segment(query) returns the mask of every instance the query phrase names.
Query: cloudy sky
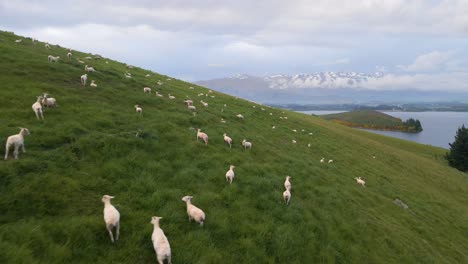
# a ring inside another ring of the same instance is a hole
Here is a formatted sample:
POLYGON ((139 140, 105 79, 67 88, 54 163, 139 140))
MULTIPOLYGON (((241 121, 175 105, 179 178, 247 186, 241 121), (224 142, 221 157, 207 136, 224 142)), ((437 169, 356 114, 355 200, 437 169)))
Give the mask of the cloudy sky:
POLYGON ((289 0, 238 0, 234 1, 202 0, 195 1, 181 0, 111 0, 90 1, 22 0, 0 0, 0 29, 80 50, 95 53, 190 81, 229 76, 241 73, 256 75, 308 73, 322 71, 346 71, 367 72, 382 71, 387 74, 386 84, 423 86, 430 82, 434 88, 468 91, 468 0, 348 0, 289 0))

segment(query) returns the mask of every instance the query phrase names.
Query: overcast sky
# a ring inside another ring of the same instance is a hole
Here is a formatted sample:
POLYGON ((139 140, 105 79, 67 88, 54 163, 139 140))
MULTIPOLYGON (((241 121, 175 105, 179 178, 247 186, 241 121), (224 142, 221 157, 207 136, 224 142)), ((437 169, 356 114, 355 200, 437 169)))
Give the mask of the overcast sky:
POLYGON ((256 75, 308 73, 322 71, 350 71, 365 72, 384 71, 388 76, 386 81, 397 85, 415 82, 428 78, 442 89, 468 90, 468 0, 448 0, 444 1, 428 0, 352 0, 346 1, 322 0, 242 0, 230 1, 208 0, 191 1, 185 0, 111 0, 90 1, 22 0, 0 0, 0 29, 6 30, 75 49, 94 53, 190 81, 229 76, 241 73, 256 75))

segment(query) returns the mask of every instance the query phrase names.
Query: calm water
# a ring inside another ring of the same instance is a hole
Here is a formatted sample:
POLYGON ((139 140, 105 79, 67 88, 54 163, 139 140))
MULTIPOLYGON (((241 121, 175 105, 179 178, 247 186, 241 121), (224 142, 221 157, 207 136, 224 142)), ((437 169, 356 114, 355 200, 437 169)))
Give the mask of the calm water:
MULTIPOLYGON (((373 133, 385 135, 412 141, 423 144, 427 144, 444 148, 449 148, 448 142, 453 142, 457 129, 463 124, 468 127, 468 112, 383 112, 385 113, 404 120, 411 118, 415 118, 420 120, 424 130, 420 133, 415 134, 389 131, 366 130, 373 133)), ((302 113, 321 115, 344 112, 345 111, 303 111, 302 113)))

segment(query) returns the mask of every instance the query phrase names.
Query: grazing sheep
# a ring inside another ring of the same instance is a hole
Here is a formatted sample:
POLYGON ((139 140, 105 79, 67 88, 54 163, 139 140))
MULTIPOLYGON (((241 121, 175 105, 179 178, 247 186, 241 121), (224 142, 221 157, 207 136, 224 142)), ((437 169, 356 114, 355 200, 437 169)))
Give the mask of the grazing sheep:
POLYGON ((208 143, 208 135, 205 133, 201 132, 201 129, 198 129, 197 132, 197 142, 198 140, 198 139, 202 139, 204 142, 206 146, 208 143))
POLYGON ((168 94, 168 98, 172 100, 176 98, 177 97, 170 95, 172 94, 168 94))
POLYGON ((191 100, 185 100, 184 103, 188 106, 192 105, 193 103, 193 101, 191 100))
POLYGON ((311 146, 310 142, 307 146, 310 148, 311 146))
POLYGON ((232 139, 224 133, 224 135, 223 133, 224 142, 228 144, 231 149, 232 143, 232 139))
POLYGON ((195 111, 196 109, 196 107, 192 105, 188 105, 187 109, 188 108, 190 110, 195 111))
POLYGON ((89 60, 92 60, 92 57, 88 56, 83 59, 89 60))
POLYGON ((205 219, 205 213, 199 208, 195 206, 191 203, 191 198, 192 200, 193 196, 184 196, 182 199, 182 201, 186 202, 187 209, 187 213, 189 218, 189 221, 194 220, 202 226, 203 226, 205 219))
POLYGON ((283 198, 286 204, 288 205, 290 201, 291 197, 291 193, 287 188, 283 193, 283 198))
POLYGON ((163 86, 163 82, 159 81, 161 80, 158 80, 157 85, 161 86, 162 84, 163 86))
POLYGON ((14 148, 13 154, 15 159, 18 159, 18 151, 20 147, 22 148, 22 152, 24 153, 26 152, 24 144, 24 137, 31 134, 27 128, 20 128, 20 132, 18 134, 10 136, 7 139, 5 149, 5 155, 4 159, 6 160, 8 159, 9 151, 9 150, 12 145, 14 148))
POLYGON ((244 116, 241 114, 237 114, 236 117, 238 117, 240 119, 244 119, 244 116))
POLYGON ((200 102, 204 107, 208 107, 208 103, 204 102, 205 101, 200 101, 200 102))
POLYGON ((358 177, 356 178, 355 176, 354 180, 355 179, 357 183, 363 187, 365 187, 365 181, 360 178, 362 177, 358 177))
POLYGON ((150 77, 150 74, 146 74, 145 77, 150 77))
POLYGON ((164 97, 163 96, 162 94, 158 94, 160 93, 156 91, 156 96, 160 97, 164 97))
POLYGON ((274 113, 269 113, 270 116, 274 115, 272 114, 274 113))
POLYGON ((322 163, 326 162, 324 161, 326 160, 322 157, 323 158, 319 161, 322 163))
POLYGON ((115 198, 113 196, 105 195, 102 197, 102 201, 104 204, 104 210, 103 210, 105 225, 106 223, 106 228, 109 233, 112 243, 114 243, 114 238, 112 230, 115 228, 116 230, 115 240, 118 240, 119 236, 120 222, 120 214, 116 208, 111 204, 111 199, 115 198))
POLYGON ((190 90, 193 90, 195 88, 193 87, 189 87, 190 90))
POLYGON ((82 86, 86 86, 87 78, 87 74, 85 74, 80 77, 81 83, 82 86))
POLYGON ((225 123, 227 122, 225 121, 222 117, 220 122, 225 123))
POLYGON ((286 120, 289 118, 287 117, 282 117, 286 120))
POLYGON ((297 143, 296 140, 292 140, 292 143, 295 144, 297 143))
POLYGON ((95 80, 91 80, 90 86, 93 87, 97 87, 97 83, 96 85, 95 80))
POLYGON ((45 47, 46 49, 50 49, 51 48, 49 44, 47 43, 45 43, 45 47))
POLYGON ((21 43, 22 41, 22 39, 19 39, 15 40, 15 43, 21 43))
POLYGON ((136 112, 140 114, 141 116, 143 109, 142 111, 142 107, 138 105, 135 105, 134 107, 136 112))
POLYGON ((334 162, 332 161, 334 160, 329 160, 328 162, 329 164, 334 162))
POLYGON ((32 38, 32 43, 35 44, 36 44, 37 40, 36 38, 32 38))
POLYGON ((149 87, 144 87, 143 89, 144 93, 152 94, 151 93, 151 88, 149 87))
POLYGON ((283 120, 283 117, 278 117, 282 120, 283 120))
POLYGON ((60 56, 57 56, 55 57, 51 55, 49 55, 48 58, 48 62, 58 62, 58 61, 60 58, 60 56))
POLYGON ((159 264, 163 264, 165 259, 167 259, 168 263, 171 264, 171 250, 170 245, 167 238, 162 230, 159 225, 159 222, 162 217, 153 216, 151 222, 149 223, 153 224, 153 232, 151 238, 153 245, 154 251, 155 249, 157 259, 159 264))
POLYGON ((290 177, 291 178, 290 176, 286 176, 286 181, 285 179, 284 185, 285 189, 290 191, 291 189, 290 177))
POLYGON ((234 178, 235 174, 234 175, 234 170, 235 166, 231 165, 230 164, 230 169, 226 172, 225 176, 227 181, 228 181, 231 185, 234 178))
POLYGON ((84 70, 88 72, 95 72, 96 70, 94 68, 87 65, 85 65, 84 70))
POLYGON ((245 138, 242 142, 242 146, 244 146, 245 151, 248 147, 250 149, 252 148, 252 144, 251 142, 247 142, 245 138))
POLYGON ((298 131, 295 129, 291 130, 296 133, 298 131))
POLYGON ((40 120, 40 119, 44 120, 42 108, 42 103, 43 97, 38 95, 37 100, 32 106, 32 109, 34 112, 38 120, 40 120))
POLYGON ((272 129, 276 129, 276 126, 272 126, 272 129))
POLYGON ((47 93, 44 93, 43 97, 42 104, 44 107, 55 107, 57 106, 57 102, 55 98, 51 98, 47 93))
POLYGON ((86 63, 85 62, 79 59, 77 59, 78 63, 82 64, 86 63))
POLYGON ((73 53, 69 52, 68 51, 67 56, 69 60, 70 61, 71 61, 72 55, 72 54, 73 53))

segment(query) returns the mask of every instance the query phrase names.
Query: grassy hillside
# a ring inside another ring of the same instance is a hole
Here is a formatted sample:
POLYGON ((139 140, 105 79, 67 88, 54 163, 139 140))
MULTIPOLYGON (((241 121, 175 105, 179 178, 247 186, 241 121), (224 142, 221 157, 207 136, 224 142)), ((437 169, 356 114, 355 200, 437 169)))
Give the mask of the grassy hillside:
POLYGON ((162 216, 161 225, 168 238, 173 252, 173 263, 462 263, 468 261, 468 192, 467 175, 449 167, 443 158, 445 150, 355 130, 313 116, 264 107, 215 92, 206 97, 207 89, 138 68, 128 69, 121 63, 106 59, 87 61, 99 71, 89 75, 100 86, 81 88, 79 79, 84 67, 75 60, 89 55, 74 51, 72 63, 64 59, 57 63, 47 63, 47 54, 66 56, 66 49, 55 46, 46 51, 43 43, 33 44, 26 38, 18 45, 13 41, 20 37, 0 32, 0 78, 2 101, 0 105, 0 136, 3 145, 7 136, 18 133, 18 126, 28 127, 32 134, 25 139, 27 152, 20 154, 20 160, 0 161, 0 263, 156 263, 150 238, 152 230, 151 215, 162 216), (111 243, 103 222, 101 198, 103 194, 114 195, 113 203, 121 214, 121 238, 116 244, 111 243), (37 121, 31 109, 36 96, 45 92, 58 99, 59 108, 45 110, 45 122, 37 121), (193 203, 205 211, 207 217, 204 228, 188 222, 185 205, 180 198, 193 194, 193 203), (286 175, 292 175, 292 200, 288 207, 282 201, 283 183, 286 175), (194 128, 200 128, 211 137, 208 146, 196 141, 194 128), (230 164, 236 165, 236 176, 232 185, 227 184, 224 176, 230 164), (181 102, 189 97, 198 108, 196 117, 181 102), (252 151, 244 151, 239 144, 243 137, 254 143, 252 151), (231 150, 223 142, 224 131, 234 139, 235 144, 231 150), (391 202, 397 197, 410 206, 406 211, 391 202), (359 187, 353 179, 359 175, 365 180, 368 188, 359 187), (138 117, 133 108, 134 104, 142 104, 144 115, 138 117), (153 87, 153 95, 143 94, 143 86, 153 87), (321 157, 335 160, 330 164, 319 163, 321 157), (162 99, 154 95, 155 89, 166 96, 162 99), (200 99, 210 103, 208 108, 201 107, 200 99), (131 79, 123 77, 126 70, 134 75, 131 79), (240 112, 246 120, 239 120, 234 116, 240 112), (177 97, 174 101, 167 99, 169 93, 177 97), (159 80, 165 83, 160 87, 154 84, 159 80))
POLYGON ((419 132, 417 131, 413 131, 414 129, 410 127, 406 124, 400 119, 378 111, 370 110, 355 110, 353 111, 333 114, 323 115, 321 117, 327 120, 330 120, 337 123, 352 127, 357 127, 370 129, 387 130, 391 130, 409 132, 419 132))

